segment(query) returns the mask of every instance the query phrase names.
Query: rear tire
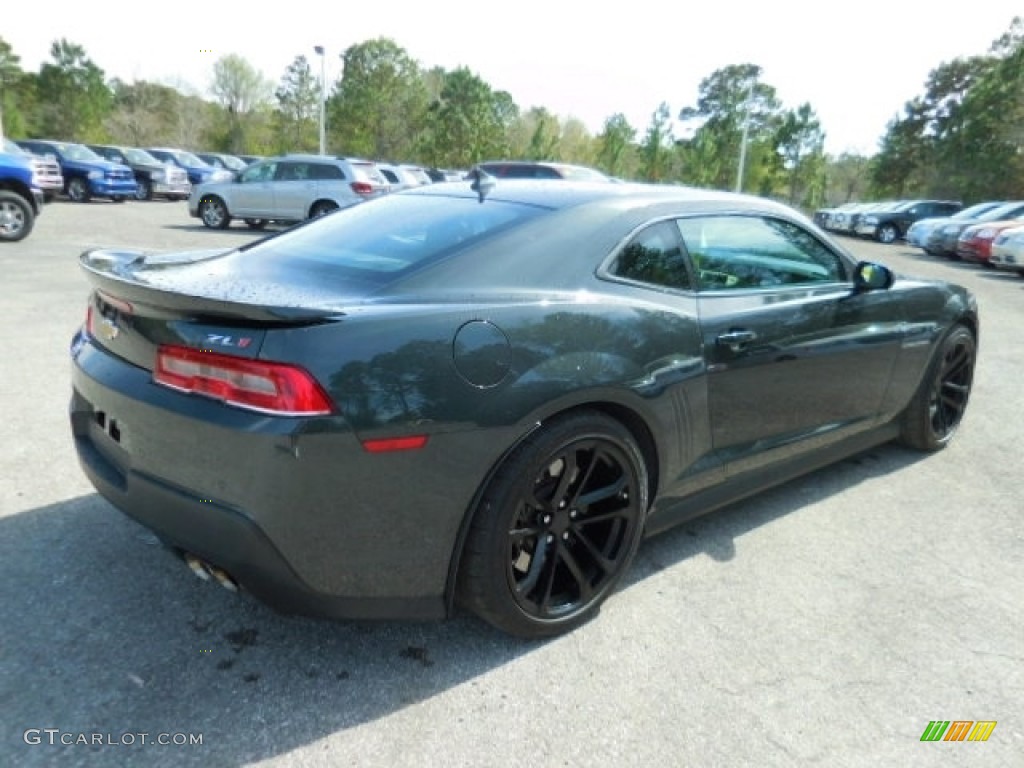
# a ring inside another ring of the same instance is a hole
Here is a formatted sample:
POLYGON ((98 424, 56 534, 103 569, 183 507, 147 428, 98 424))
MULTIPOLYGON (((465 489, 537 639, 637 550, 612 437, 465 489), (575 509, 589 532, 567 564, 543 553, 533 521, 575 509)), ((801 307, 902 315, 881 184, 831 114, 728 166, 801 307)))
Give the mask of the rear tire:
POLYGON ((26 200, 16 193, 0 189, 0 242, 15 242, 24 239, 31 231, 34 225, 35 216, 32 208, 26 200))
POLYGON ((135 199, 139 201, 147 201, 152 200, 153 196, 152 186, 150 182, 145 180, 139 179, 137 182, 137 187, 135 195, 135 199))
POLYGON ((880 226, 876 235, 879 242, 886 244, 890 244, 896 241, 899 233, 895 225, 891 224, 885 224, 880 226))
POLYGON ((527 638, 541 638, 568 632, 593 617, 628 568, 642 536, 648 501, 648 476, 641 450, 626 426, 599 411, 583 411, 552 421, 527 438, 502 464, 487 487, 474 514, 460 566, 457 584, 459 603, 502 631, 527 638))
POLYGON ((319 201, 312 206, 310 213, 310 218, 316 218, 332 212, 338 209, 339 207, 336 203, 329 201, 319 201))
POLYGON ((934 452, 946 447, 958 429, 967 406, 972 385, 977 348, 975 337, 967 327, 958 324, 951 329, 941 343, 922 383, 904 413, 901 426, 901 440, 905 445, 921 451, 934 452))

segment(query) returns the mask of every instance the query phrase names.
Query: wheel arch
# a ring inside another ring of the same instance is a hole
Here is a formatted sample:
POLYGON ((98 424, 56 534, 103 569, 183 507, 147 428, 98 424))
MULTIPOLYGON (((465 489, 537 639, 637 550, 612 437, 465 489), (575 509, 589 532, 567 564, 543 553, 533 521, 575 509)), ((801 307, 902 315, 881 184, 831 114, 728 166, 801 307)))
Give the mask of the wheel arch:
POLYGON ((4 179, 0 181, 0 191, 6 191, 17 195, 23 199, 35 215, 39 213, 35 199, 29 187, 16 179, 4 179))
POLYGON ((560 408, 536 419, 498 458, 483 477, 463 514, 451 554, 444 594, 445 611, 448 616, 453 616, 459 569, 467 537, 481 499, 500 468, 528 437, 548 423, 585 411, 597 411, 616 420, 628 430, 640 449, 647 473, 648 487, 647 511, 651 506, 657 491, 660 475, 660 456, 656 441, 646 419, 635 409, 623 403, 607 399, 596 399, 560 408))

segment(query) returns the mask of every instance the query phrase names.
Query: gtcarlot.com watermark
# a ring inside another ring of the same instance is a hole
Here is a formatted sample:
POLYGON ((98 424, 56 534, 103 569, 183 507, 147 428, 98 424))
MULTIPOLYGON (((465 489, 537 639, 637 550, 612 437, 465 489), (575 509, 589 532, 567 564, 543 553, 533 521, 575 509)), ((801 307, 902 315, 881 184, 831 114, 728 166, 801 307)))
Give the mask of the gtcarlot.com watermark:
POLYGON ((180 732, 172 733, 163 732, 157 733, 142 732, 104 733, 68 732, 55 728, 32 728, 24 730, 23 739, 26 744, 31 745, 131 746, 140 745, 181 746, 203 745, 203 734, 184 733, 180 732))

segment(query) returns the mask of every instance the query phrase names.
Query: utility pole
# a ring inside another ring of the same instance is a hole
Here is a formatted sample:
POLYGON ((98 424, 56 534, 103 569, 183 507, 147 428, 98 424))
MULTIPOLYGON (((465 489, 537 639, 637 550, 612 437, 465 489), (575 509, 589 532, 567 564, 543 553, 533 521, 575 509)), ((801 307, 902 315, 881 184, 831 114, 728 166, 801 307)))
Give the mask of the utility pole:
POLYGON ((319 154, 322 156, 326 154, 326 118, 325 114, 326 106, 326 89, 325 66, 325 50, 323 46, 316 45, 314 49, 321 59, 321 87, 320 104, 319 127, 319 154))
POLYGON ((751 104, 756 78, 751 80, 748 86, 747 92, 744 104, 744 115, 739 159, 735 191, 737 193, 741 193, 743 188, 744 175, 749 134, 751 104))

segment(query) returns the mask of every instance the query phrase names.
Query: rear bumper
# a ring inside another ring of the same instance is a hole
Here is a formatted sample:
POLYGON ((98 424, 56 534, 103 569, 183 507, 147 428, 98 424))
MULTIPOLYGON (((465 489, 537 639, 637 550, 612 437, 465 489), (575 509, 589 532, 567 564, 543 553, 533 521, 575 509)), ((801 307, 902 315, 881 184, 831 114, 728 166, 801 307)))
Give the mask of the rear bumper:
POLYGON ((112 357, 79 335, 73 346, 71 428, 80 464, 95 488, 113 505, 174 545, 226 571, 246 589, 281 612, 348 618, 434 619, 446 616, 450 566, 463 519, 481 477, 473 463, 494 461, 464 436, 437 439, 429 456, 419 452, 368 455, 339 416, 312 420, 275 418, 229 408, 213 401, 178 393, 151 383, 148 372, 112 357))

